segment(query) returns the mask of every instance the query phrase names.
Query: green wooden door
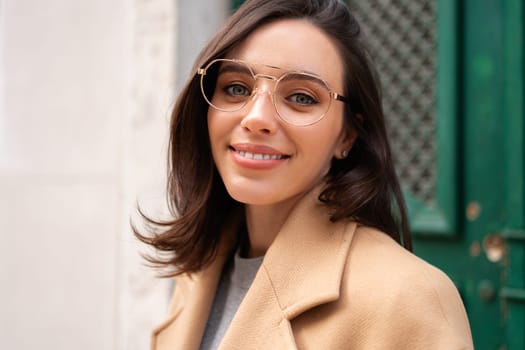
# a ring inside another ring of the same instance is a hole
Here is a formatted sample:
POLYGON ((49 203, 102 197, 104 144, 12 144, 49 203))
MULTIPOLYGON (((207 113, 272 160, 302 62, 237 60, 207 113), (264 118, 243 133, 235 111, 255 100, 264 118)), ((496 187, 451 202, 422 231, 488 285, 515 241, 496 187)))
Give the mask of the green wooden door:
POLYGON ((525 349, 525 190, 523 182, 525 177, 524 70, 524 4, 522 0, 394 0, 386 2, 379 0, 350 0, 350 4, 368 35, 372 53, 377 63, 383 84, 385 112, 396 157, 396 165, 405 191, 415 243, 415 253, 444 270, 456 284, 462 296, 469 315, 476 349, 525 349))
MULTIPOLYGON (((476 349, 525 349, 525 178, 524 39, 525 4, 522 0, 347 0, 366 34, 382 80, 385 112, 396 159, 396 164, 405 192, 415 244, 415 253, 445 271, 456 284, 462 296, 469 316, 476 349)), ((243 0, 232 0, 232 7, 238 7, 243 0)))
POLYGON ((444 270, 456 284, 462 296, 469 315, 476 349, 525 349, 525 243, 525 193, 524 186, 525 168, 523 88, 524 72, 524 6, 522 0, 394 0, 386 2, 379 0, 350 0, 350 4, 368 35, 372 53, 377 63, 383 85, 385 110, 399 174, 405 191, 415 243, 415 253, 444 270))
POLYGON ((462 166, 462 190, 461 206, 466 214, 462 220, 462 232, 470 248, 470 275, 466 291, 469 312, 478 349, 525 349, 525 276, 524 269, 525 229, 524 150, 524 111, 523 107, 524 53, 524 5, 522 0, 467 0, 463 8, 462 89, 463 103, 460 110, 463 115, 462 166))

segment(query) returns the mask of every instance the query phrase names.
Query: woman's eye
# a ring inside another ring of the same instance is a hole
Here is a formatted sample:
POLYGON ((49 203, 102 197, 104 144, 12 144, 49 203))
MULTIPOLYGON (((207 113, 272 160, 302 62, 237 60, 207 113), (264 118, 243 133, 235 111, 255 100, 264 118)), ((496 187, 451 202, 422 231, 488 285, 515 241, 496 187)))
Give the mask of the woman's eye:
POLYGON ((249 96, 250 94, 249 90, 244 86, 240 84, 232 84, 230 85, 225 87, 225 89, 226 93, 232 96, 249 96))
POLYGON ((316 99, 309 95, 304 93, 296 93, 288 97, 289 101, 299 105, 313 105, 319 102, 316 99))

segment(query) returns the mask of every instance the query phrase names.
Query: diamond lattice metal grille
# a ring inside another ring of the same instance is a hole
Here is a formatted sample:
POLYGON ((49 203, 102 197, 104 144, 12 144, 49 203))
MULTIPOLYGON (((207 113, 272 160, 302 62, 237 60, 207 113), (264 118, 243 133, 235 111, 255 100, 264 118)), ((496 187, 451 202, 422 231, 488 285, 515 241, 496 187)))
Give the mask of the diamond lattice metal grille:
POLYGON ((383 94, 383 105, 397 169, 403 187, 408 190, 417 198, 427 203, 433 202, 435 197, 435 120, 434 109, 435 105, 436 37, 436 0, 350 0, 349 4, 360 23, 372 56, 375 62, 381 78, 383 94))

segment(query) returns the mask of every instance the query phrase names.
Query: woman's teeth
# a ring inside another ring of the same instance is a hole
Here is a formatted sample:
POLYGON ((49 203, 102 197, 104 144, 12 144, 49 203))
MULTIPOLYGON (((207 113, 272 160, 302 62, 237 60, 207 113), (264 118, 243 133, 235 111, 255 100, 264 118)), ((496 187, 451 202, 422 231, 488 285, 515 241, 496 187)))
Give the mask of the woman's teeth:
POLYGON ((272 154, 262 154, 249 152, 243 151, 237 151, 237 152, 241 157, 249 159, 258 160, 279 160, 285 158, 285 156, 284 155, 272 154))

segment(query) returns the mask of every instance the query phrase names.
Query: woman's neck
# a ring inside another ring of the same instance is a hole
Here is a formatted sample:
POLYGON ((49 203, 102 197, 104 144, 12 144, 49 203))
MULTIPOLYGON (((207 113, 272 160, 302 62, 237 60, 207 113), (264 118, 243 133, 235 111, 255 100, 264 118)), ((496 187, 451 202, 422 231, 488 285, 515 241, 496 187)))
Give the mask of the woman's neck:
POLYGON ((248 257, 255 257, 264 255, 276 237, 300 197, 282 202, 269 205, 246 205, 246 223, 248 234, 248 250, 247 248, 248 257))

